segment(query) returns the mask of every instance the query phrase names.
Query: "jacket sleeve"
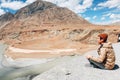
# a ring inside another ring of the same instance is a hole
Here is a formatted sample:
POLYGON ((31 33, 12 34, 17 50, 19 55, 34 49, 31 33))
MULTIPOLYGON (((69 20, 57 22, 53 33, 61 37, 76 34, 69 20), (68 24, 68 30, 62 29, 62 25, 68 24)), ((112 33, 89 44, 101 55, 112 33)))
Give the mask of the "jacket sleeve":
POLYGON ((100 53, 98 57, 93 57, 93 56, 89 59, 94 61, 100 63, 101 63, 105 60, 106 56, 106 48, 101 48, 100 53))

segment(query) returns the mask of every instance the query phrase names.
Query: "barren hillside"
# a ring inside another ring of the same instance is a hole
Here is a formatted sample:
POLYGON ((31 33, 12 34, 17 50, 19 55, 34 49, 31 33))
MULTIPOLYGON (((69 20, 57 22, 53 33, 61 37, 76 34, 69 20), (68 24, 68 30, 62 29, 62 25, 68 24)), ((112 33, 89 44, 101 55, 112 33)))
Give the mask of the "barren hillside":
POLYGON ((82 49, 91 48, 90 44, 91 45, 96 45, 97 43, 97 35, 100 33, 108 33, 109 37, 108 41, 115 42, 117 41, 117 36, 120 31, 118 27, 120 26, 103 26, 95 25, 91 24, 87 21, 73 12, 66 8, 56 6, 56 5, 49 2, 38 0, 37 1, 21 9, 15 14, 13 15, 8 13, 0 17, 0 38, 1 41, 4 41, 9 44, 16 47, 26 48, 33 49, 45 49, 64 48, 76 48, 78 51, 82 49), (5 23, 1 24, 3 21, 5 23))
POLYGON ((64 27, 62 28, 71 27, 69 26, 74 27, 76 25, 80 26, 81 24, 84 25, 91 25, 91 24, 71 11, 69 9, 61 7, 56 6, 56 5, 49 2, 46 2, 44 1, 39 0, 21 9, 14 15, 8 13, 4 15, 3 14, 0 18, 0 22, 2 22, 0 23, 8 21, 10 22, 4 25, 0 24, 3 26, 4 26, 0 31, 1 32, 0 37, 0 39, 6 39, 4 40, 12 39, 16 37, 21 37, 21 35, 26 34, 26 35, 30 33, 30 32, 34 32, 36 35, 36 31, 38 33, 49 31, 49 28, 53 29, 54 28, 60 28, 64 27))

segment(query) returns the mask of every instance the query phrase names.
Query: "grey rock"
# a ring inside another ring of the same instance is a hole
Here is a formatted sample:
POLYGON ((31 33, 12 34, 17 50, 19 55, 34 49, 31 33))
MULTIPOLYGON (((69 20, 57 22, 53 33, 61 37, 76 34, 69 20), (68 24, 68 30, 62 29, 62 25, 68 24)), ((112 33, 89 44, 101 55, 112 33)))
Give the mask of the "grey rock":
POLYGON ((82 56, 74 56, 70 61, 66 62, 64 60, 63 64, 57 66, 52 69, 41 74, 35 77, 33 80, 120 80, 119 73, 120 75, 120 68, 119 70, 120 63, 119 58, 120 60, 119 52, 120 50, 118 48, 120 47, 120 43, 115 44, 113 46, 115 51, 116 57, 117 58, 116 61, 116 65, 114 69, 115 70, 104 70, 96 68, 92 68, 94 67, 90 66, 88 60, 84 57, 88 54, 89 54, 93 55, 97 57, 97 52, 96 50, 92 51, 89 52, 82 56), (68 74, 70 75, 65 75, 68 74))

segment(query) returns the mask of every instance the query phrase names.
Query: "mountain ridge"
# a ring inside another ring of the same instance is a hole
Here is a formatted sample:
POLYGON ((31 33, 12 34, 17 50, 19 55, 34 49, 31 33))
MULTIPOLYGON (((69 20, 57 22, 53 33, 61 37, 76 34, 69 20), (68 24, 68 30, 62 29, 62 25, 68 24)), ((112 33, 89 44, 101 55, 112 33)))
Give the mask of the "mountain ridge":
MULTIPOLYGON (((13 43, 17 41, 19 42, 32 40, 34 39, 45 38, 46 35, 46 39, 48 38, 52 38, 49 36, 53 36, 55 34, 57 35, 53 37, 60 35, 59 37, 62 38, 61 35, 62 34, 64 40, 65 38, 66 40, 66 35, 68 40, 69 39, 73 41, 84 41, 88 43, 90 42, 88 40, 88 42, 84 40, 90 39, 88 38, 93 36, 90 35, 96 36, 97 35, 95 34, 101 33, 101 29, 107 29, 107 27, 102 28, 104 27, 98 25, 94 25, 90 23, 67 8, 63 7, 59 7, 56 5, 52 3, 40 0, 37 0, 37 1, 29 5, 24 7, 19 10, 18 10, 16 14, 12 15, 13 16, 9 18, 11 19, 4 19, 6 20, 5 22, 3 18, 2 20, 2 16, 0 22, 3 20, 6 24, 2 24, 2 28, 0 28, 0 32, 1 32, 0 36, 0 40, 4 40, 9 42, 9 43, 13 42, 13 43), (90 31, 89 32, 87 35, 86 30, 90 31), (84 34, 82 35, 78 35, 83 32, 84 34), (98 32, 96 32, 96 29, 98 29, 98 32), (95 35, 93 35, 94 33, 95 35)), ((114 28, 110 29, 112 30, 110 32, 108 27, 108 31, 106 30, 102 30, 102 32, 105 32, 110 33, 114 28)), ((118 32, 116 29, 114 30, 118 32)))
POLYGON ((52 17, 52 19, 57 18, 55 19, 60 19, 66 16, 68 17, 68 15, 72 17, 70 18, 77 19, 77 18, 83 21, 86 21, 87 23, 87 21, 76 14, 67 8, 63 7, 59 7, 56 5, 52 3, 46 1, 38 0, 37 1, 24 7, 19 10, 14 14, 8 13, 5 14, 0 16, 0 21, 6 21, 4 20, 9 21, 12 19, 23 19, 28 17, 33 16, 37 14, 39 14, 39 17, 40 16, 44 15, 42 16, 45 16, 47 13, 47 17, 50 18, 49 14, 52 14, 50 15, 55 17, 52 17), (8 18, 4 18, 6 17, 4 16, 9 14, 11 16, 8 16, 8 18), (9 19, 9 17, 11 17, 12 15, 12 18, 9 19), (57 16, 56 14, 57 12, 57 16), (62 14, 59 14, 60 13, 62 14), (43 14, 41 15, 40 14, 43 14), (9 20, 6 20, 7 19, 9 20))

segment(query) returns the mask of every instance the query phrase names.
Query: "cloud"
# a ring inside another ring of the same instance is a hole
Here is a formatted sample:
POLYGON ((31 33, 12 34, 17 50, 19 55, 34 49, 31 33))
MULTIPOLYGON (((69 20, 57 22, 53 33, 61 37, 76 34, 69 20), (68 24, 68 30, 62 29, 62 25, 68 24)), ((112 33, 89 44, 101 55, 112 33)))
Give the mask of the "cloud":
MULTIPOLYGON (((89 8, 92 6, 93 2, 93 0, 45 0, 43 1, 48 1, 53 3, 61 7, 66 7, 78 14, 83 13, 89 8)), ((35 1, 37 0, 27 0, 24 2, 21 1, 23 0, 1 0, 0 3, 1 1, 1 5, 0 5, 2 8, 6 8, 14 10, 17 10, 29 4, 34 2, 35 1)))
POLYGON ((119 8, 120 10, 120 0, 108 0, 105 2, 100 3, 97 5, 101 7, 114 8, 119 8))
POLYGON ((27 0, 26 3, 27 4, 29 4, 35 2, 37 0, 27 0))
POLYGON ((105 17, 109 17, 111 19, 120 19, 120 14, 109 13, 107 14, 102 15, 105 17))
POLYGON ((96 19, 97 17, 98 16, 93 16, 93 19, 96 19))
POLYGON ((7 0, 2 0, 1 7, 6 8, 8 8, 13 10, 17 10, 35 1, 37 0, 27 0, 26 2, 18 1, 13 1, 9 0, 5 1, 7 0))
POLYGON ((111 14, 110 17, 112 19, 120 19, 120 14, 111 14))
POLYGON ((96 11, 102 9, 102 7, 97 7, 99 6, 95 7, 91 10, 93 10, 96 11))
POLYGON ((92 9, 95 11, 98 9, 96 7, 92 9))
POLYGON ((90 19, 90 17, 86 17, 85 19, 89 21, 90 19))
POLYGON ((12 9, 13 10, 17 10, 25 6, 26 5, 22 2, 18 1, 15 1, 11 2, 5 2, 1 4, 1 7, 6 8, 12 9))
POLYGON ((84 13, 87 9, 91 7, 93 3, 93 0, 45 0, 43 1, 48 1, 58 5, 58 6, 62 7, 66 7, 75 12, 76 13, 84 13))
POLYGON ((101 19, 101 22, 94 22, 95 24, 99 24, 102 25, 100 24, 105 25, 111 24, 116 22, 120 22, 120 14, 108 13, 109 14, 104 14, 101 19), (107 18, 106 19, 106 17, 107 17, 107 18))
POLYGON ((0 10, 0 15, 5 14, 5 11, 1 9, 0 10))
POLYGON ((105 20, 105 17, 102 17, 101 20, 105 20))
POLYGON ((112 15, 111 14, 113 13, 108 13, 106 14, 102 15, 105 17, 112 15))

